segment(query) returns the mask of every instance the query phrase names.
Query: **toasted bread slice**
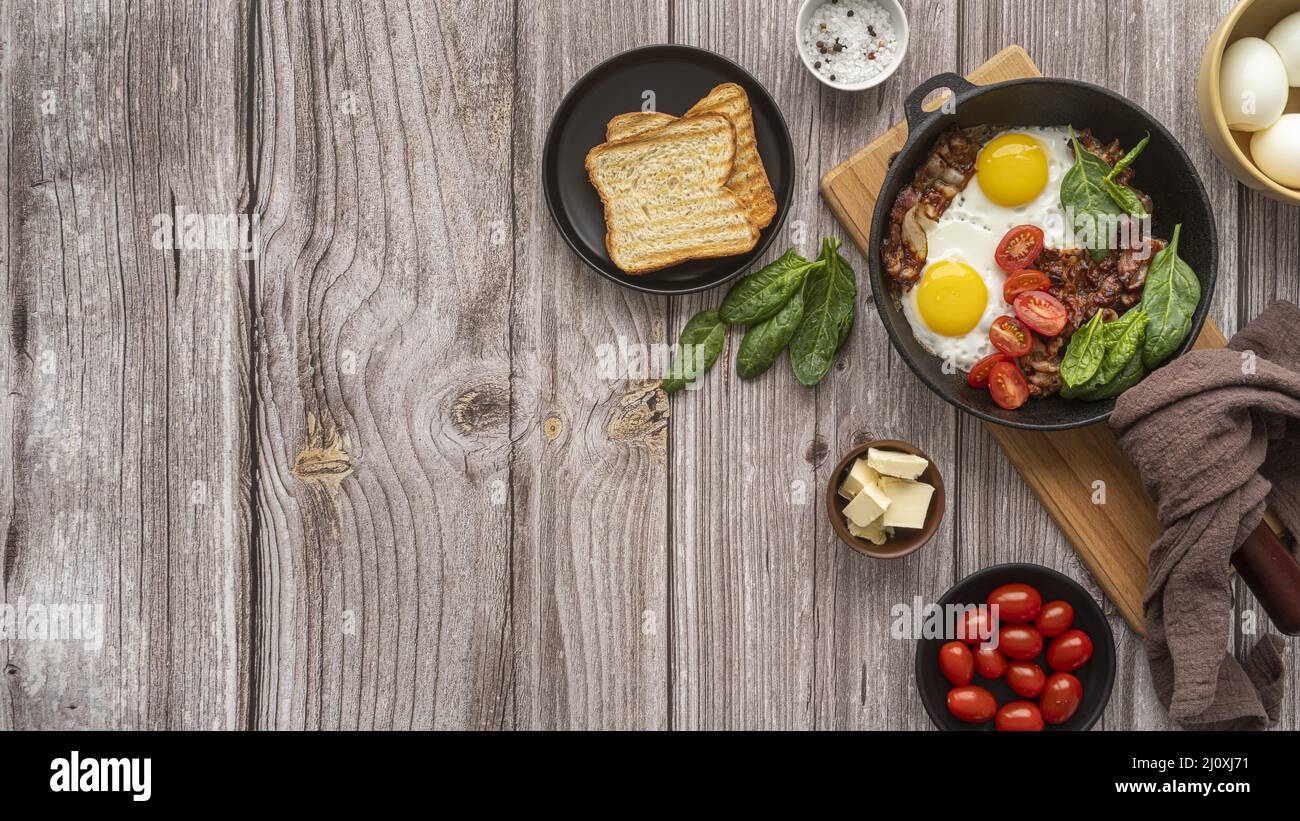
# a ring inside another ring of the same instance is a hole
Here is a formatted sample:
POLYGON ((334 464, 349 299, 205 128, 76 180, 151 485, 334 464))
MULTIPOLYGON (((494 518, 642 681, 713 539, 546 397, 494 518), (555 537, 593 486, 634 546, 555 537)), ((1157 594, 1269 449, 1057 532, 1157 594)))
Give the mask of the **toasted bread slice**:
POLYGON ((755 246, 760 232, 748 220, 740 197, 725 187, 734 161, 736 146, 735 131, 729 120, 719 113, 680 118, 633 139, 604 143, 590 150, 584 163, 605 207, 606 243, 611 260, 629 275, 646 273, 692 259, 728 256, 747 252, 755 246))
MULTIPOLYGON (((736 158, 727 186, 740 197, 745 206, 749 220, 760 229, 769 225, 776 212, 776 200, 757 148, 752 113, 747 94, 741 86, 727 82, 712 89, 709 94, 694 105, 685 116, 707 113, 721 113, 731 121, 736 130, 737 140, 736 158)), ((673 116, 658 112, 631 112, 615 116, 607 125, 606 139, 612 142, 633 138, 671 122, 673 116)))
POLYGON ((686 116, 708 113, 721 113, 730 119, 736 131, 736 157, 728 186, 740 196, 751 222, 760 229, 769 225, 777 211, 777 203, 757 147, 752 111, 747 94, 742 87, 734 83, 725 83, 718 86, 686 112, 686 116))
POLYGON ((635 111, 618 115, 611 119, 607 125, 606 136, 607 141, 612 142, 632 138, 675 121, 677 117, 666 113, 656 112, 635 111))

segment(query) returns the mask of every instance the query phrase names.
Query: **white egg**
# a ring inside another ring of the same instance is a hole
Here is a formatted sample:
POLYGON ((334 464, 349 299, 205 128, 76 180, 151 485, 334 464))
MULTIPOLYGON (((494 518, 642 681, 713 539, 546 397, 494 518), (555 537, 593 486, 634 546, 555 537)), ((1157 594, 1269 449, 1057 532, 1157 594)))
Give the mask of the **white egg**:
POLYGON ((1300 10, 1284 18, 1273 27, 1264 38, 1278 53, 1286 69, 1289 85, 1295 87, 1300 87, 1300 10))
POLYGON ((1220 96, 1222 109, 1230 129, 1251 132, 1265 128, 1277 121, 1285 109, 1289 93, 1287 70, 1277 50, 1263 39, 1250 37, 1239 40, 1228 46, 1223 55, 1220 79, 1220 96))
POLYGON ((1252 135, 1250 146, 1253 161, 1265 175, 1284 186, 1300 189, 1300 113, 1284 114, 1277 122, 1265 129, 1256 132, 1252 135))
POLYGON ((921 279, 939 262, 950 261, 962 263, 975 270, 984 284, 986 295, 985 307, 976 325, 965 333, 957 336, 945 335, 934 330, 927 323, 918 304, 919 285, 908 290, 901 299, 903 311, 919 343, 928 351, 938 357, 950 361, 960 370, 968 371, 983 358, 994 352, 987 332, 995 318, 1012 310, 1001 298, 1005 275, 996 264, 994 254, 1002 234, 995 235, 988 229, 969 222, 941 219, 940 223, 927 225, 927 263, 921 279))

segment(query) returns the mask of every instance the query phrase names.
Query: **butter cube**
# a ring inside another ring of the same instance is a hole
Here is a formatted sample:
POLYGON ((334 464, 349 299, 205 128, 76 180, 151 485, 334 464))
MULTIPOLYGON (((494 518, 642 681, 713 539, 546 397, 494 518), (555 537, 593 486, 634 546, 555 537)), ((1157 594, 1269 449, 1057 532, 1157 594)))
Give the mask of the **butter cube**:
POLYGON ((895 477, 903 479, 914 480, 922 474, 928 466, 928 461, 915 455, 894 451, 870 448, 868 452, 867 464, 881 475, 895 477))
POLYGON ((880 480, 880 489, 888 498, 890 502, 882 517, 882 525, 889 527, 920 528, 924 526, 934 489, 930 484, 885 476, 880 480))
POLYGON ((839 496, 851 500, 868 484, 877 484, 880 478, 880 474, 868 465, 866 459, 858 458, 854 463, 848 475, 839 488, 839 496))
POLYGON ((888 537, 882 522, 883 517, 869 524, 867 527, 859 527, 850 520, 847 526, 849 531, 852 535, 866 540, 878 545, 883 545, 888 537))
POLYGON ((879 519, 891 505, 891 500, 875 485, 865 485, 862 489, 844 509, 844 514, 849 522, 864 528, 879 519))

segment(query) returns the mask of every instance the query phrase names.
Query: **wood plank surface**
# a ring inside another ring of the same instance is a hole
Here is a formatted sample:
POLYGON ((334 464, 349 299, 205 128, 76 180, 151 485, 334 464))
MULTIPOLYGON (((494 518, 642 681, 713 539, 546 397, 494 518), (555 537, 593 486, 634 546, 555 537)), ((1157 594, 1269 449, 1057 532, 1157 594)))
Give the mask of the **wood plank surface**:
POLYGON ((667 483, 667 400, 656 384, 601 372, 601 346, 664 343, 668 300, 619 288, 586 269, 563 243, 545 208, 538 163, 550 118, 566 90, 594 65, 628 48, 667 40, 671 13, 666 2, 612 3, 519 4, 513 148, 513 191, 515 207, 514 278, 510 296, 511 406, 512 663, 515 669, 513 721, 525 728, 668 728, 669 646, 672 622, 668 597, 670 504, 667 483))
MULTIPOLYGON (((911 681, 913 643, 890 637, 891 608, 937 597, 956 579, 996 561, 1036 560, 1101 591, 984 427, 934 398, 900 361, 876 319, 860 254, 845 244, 861 282, 858 324, 833 373, 813 392, 796 385, 785 361, 751 384, 734 377, 735 335, 704 389, 667 400, 650 381, 600 368, 604 346, 671 342, 689 315, 722 299, 721 291, 675 299, 640 295, 591 274, 563 244, 542 201, 539 159, 549 120, 564 93, 589 67, 632 46, 691 42, 738 60, 772 91, 792 128, 799 168, 794 202, 772 254, 843 232, 816 195, 816 180, 900 119, 905 92, 938 71, 967 72, 1007 45, 1022 44, 1046 74, 1090 80, 1127 94, 1177 133, 1203 174, 1226 239, 1212 317, 1228 334, 1276 298, 1299 299, 1300 213, 1239 187, 1215 161, 1197 123, 1193 89, 1201 45, 1232 0, 928 0, 906 3, 912 44, 897 74, 877 89, 852 95, 825 89, 806 72, 791 44, 796 0, 609 0, 299 4, 253 2, 36 5, 0 0, 0 146, 6 171, 0 273, 1 603, 103 604, 103 643, 0 640, 0 728, 929 728, 911 681), (868 436, 905 438, 928 450, 943 470, 952 511, 930 547, 899 562, 868 561, 840 545, 818 510, 827 471, 843 451, 868 436), (177 207, 196 214, 257 217, 256 250, 155 248, 152 219, 177 207)), ((1170 728, 1150 688, 1142 645, 1110 606, 1121 669, 1104 728, 1170 728)), ((1244 589, 1239 591, 1234 644, 1242 653, 1269 625, 1244 589)), ((1283 727, 1298 727, 1293 664, 1283 727)))
POLYGON ((245 712, 248 657, 246 428, 248 394, 244 316, 238 282, 243 267, 237 248, 219 249, 202 230, 164 220, 177 211, 223 219, 240 214, 241 174, 233 133, 240 107, 230 80, 238 43, 234 3, 149 3, 127 9, 89 3, 50 7, 7 1, 0 5, 4 67, 0 74, 0 151, 4 151, 3 316, 0 417, 5 443, 0 479, 0 528, 4 534, 0 599, 36 630, 0 641, 0 729, 238 727, 245 712), (58 607, 78 617, 70 632, 41 633, 32 618, 54 619, 58 607))

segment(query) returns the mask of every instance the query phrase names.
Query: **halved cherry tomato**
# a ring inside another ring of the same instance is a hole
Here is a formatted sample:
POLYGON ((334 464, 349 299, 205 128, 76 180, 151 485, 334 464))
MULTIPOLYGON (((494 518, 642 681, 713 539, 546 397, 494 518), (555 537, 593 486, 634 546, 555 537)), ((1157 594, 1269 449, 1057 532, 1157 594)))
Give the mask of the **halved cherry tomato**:
POLYGON ((1032 346, 1032 337, 1028 330, 1014 317, 1007 315, 1003 315, 994 320, 989 331, 989 338, 995 348, 1011 357, 1018 357, 1029 353, 1032 346))
POLYGON ((1021 225, 1011 229, 1001 240, 995 252, 995 260, 1004 271, 1011 273, 1024 269, 1037 258, 1043 247, 1044 234, 1040 228, 1032 225, 1021 225))
POLYGON ((1045 721, 1050 724, 1060 724, 1069 720, 1077 710, 1082 700, 1083 694, 1082 686, 1079 680, 1071 674, 1058 672, 1048 677, 1039 700, 1040 710, 1045 721))
POLYGON ((1051 284, 1050 278, 1043 272, 1032 269, 1025 269, 1008 275, 1004 283, 1004 299, 1008 304, 1012 303, 1017 295, 1023 292, 1033 290, 1047 291, 1051 284))
POLYGON ((1010 689, 1018 695, 1029 698, 1036 697, 1041 693, 1046 679, 1046 675, 1040 666, 1034 663, 1026 661, 1014 661, 1007 664, 1005 679, 1010 689))
POLYGON ((1044 604, 1035 621, 1035 625, 1039 632, 1046 638, 1054 638, 1058 636, 1071 626, 1074 614, 1072 606, 1063 600, 1056 600, 1044 604))
POLYGON ((1008 410, 1013 410, 1024 404, 1028 398, 1028 383, 1016 363, 1008 361, 994 364, 990 370, 989 381, 989 389, 992 399, 1001 407, 1008 410))
POLYGON ((999 362, 1011 360, 1007 355, 999 352, 990 355, 979 361, 970 371, 967 378, 968 383, 971 387, 979 389, 987 388, 989 379, 989 373, 993 365, 999 362))
POLYGON ((957 639, 969 645, 977 645, 989 640, 996 633, 997 623, 992 619, 988 608, 980 606, 964 610, 959 622, 957 639))
POLYGON ((1000 627, 998 647, 1008 658, 1024 661, 1035 659, 1042 651, 1043 641, 1041 635, 1031 626, 1023 624, 1007 624, 1000 627))
POLYGON ((975 685, 952 688, 947 695, 947 706, 950 712, 960 720, 972 723, 981 723, 993 718, 997 710, 996 701, 991 693, 985 688, 975 685))
POLYGON ((979 675, 987 679, 998 679, 1003 676, 1007 668, 1006 656, 999 650, 991 645, 983 644, 974 652, 974 660, 975 668, 979 675))
POLYGON ((1090 638, 1084 631, 1077 629, 1070 629, 1053 639, 1047 650, 1047 662, 1052 669, 1067 672, 1072 671, 1080 667, 1090 659, 1093 651, 1093 645, 1090 638))
POLYGON ((940 648, 939 657, 939 666, 942 673, 947 680, 955 686, 964 686, 970 684, 973 676, 974 664, 974 658, 969 647, 958 641, 953 641, 947 643, 940 648))
POLYGON ((1028 701, 1015 701, 1005 705, 998 710, 995 720, 995 726, 998 731, 1042 731, 1044 727, 1043 717, 1038 706, 1028 701))
POLYGON ((1019 583, 1009 583, 1000 586, 992 591, 986 601, 990 606, 997 605, 999 621, 1014 623, 1031 623, 1041 610, 1041 596, 1035 588, 1027 584, 1019 583))
POLYGON ((1047 291, 1024 291, 1016 296, 1013 302, 1013 307, 1016 317, 1031 329, 1045 336, 1054 337, 1062 331, 1069 316, 1064 305, 1047 291))

